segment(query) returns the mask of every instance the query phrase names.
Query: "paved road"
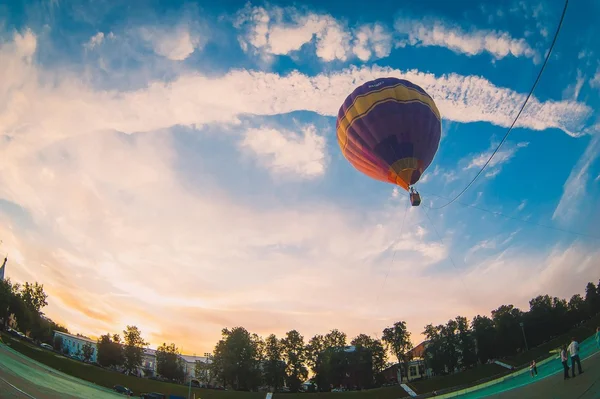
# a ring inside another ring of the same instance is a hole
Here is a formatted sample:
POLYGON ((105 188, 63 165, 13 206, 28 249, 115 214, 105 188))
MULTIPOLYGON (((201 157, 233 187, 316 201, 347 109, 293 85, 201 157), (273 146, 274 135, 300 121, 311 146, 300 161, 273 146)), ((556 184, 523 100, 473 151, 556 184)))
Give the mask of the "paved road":
POLYGON ((453 398, 468 399, 490 398, 499 399, 525 398, 550 399, 600 399, 600 352, 595 341, 592 336, 580 344, 580 355, 582 359, 582 367, 584 372, 581 376, 577 375, 575 379, 563 380, 563 366, 559 359, 553 360, 538 367, 538 374, 534 379, 530 376, 529 371, 492 386, 484 388, 478 391, 456 396, 453 398))
POLYGON ((67 375, 35 361, 15 351, 3 344, 0 344, 0 398, 21 399, 109 399, 122 398, 122 396, 103 388, 67 375))

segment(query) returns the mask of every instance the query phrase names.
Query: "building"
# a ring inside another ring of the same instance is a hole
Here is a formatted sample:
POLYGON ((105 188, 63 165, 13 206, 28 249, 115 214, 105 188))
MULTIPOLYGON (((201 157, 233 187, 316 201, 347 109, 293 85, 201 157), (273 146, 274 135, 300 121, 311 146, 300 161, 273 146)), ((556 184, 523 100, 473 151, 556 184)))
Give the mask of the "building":
POLYGON ((408 364, 408 379, 406 375, 406 370, 403 364, 398 363, 391 366, 382 371, 383 379, 388 383, 398 383, 402 381, 410 381, 427 377, 431 377, 431 370, 427 369, 425 363, 424 356, 428 341, 423 341, 408 352, 408 358, 411 359, 408 364))
MULTIPOLYGON (((92 347, 93 353, 90 362, 97 362, 97 342, 86 337, 55 331, 54 338, 61 337, 62 341, 62 352, 83 361, 83 346, 89 343, 92 347)), ((206 356, 186 355, 179 356, 183 363, 185 376, 184 379, 186 383, 191 380, 195 380, 200 384, 202 383, 196 374, 196 361, 208 364, 212 363, 211 358, 206 356)), ((144 348, 142 363, 136 374, 141 377, 153 377, 157 375, 156 349, 144 348)))
POLYGON ((205 356, 187 355, 180 355, 180 357, 184 362, 184 381, 188 382, 191 380, 195 380, 199 383, 197 384, 201 384, 205 381, 201 381, 196 374, 196 362, 201 362, 207 364, 211 364, 212 362, 210 358, 205 356))
POLYGON ((54 336, 55 342, 58 336, 62 339, 62 349, 63 353, 81 360, 83 360, 83 347, 88 343, 92 348, 92 354, 90 358, 90 362, 97 362, 97 346, 96 341, 90 339, 86 337, 71 334, 58 331, 54 331, 54 336))
POLYGON ((0 280, 4 280, 5 278, 5 272, 7 260, 7 257, 5 257, 2 266, 0 268, 0 280))

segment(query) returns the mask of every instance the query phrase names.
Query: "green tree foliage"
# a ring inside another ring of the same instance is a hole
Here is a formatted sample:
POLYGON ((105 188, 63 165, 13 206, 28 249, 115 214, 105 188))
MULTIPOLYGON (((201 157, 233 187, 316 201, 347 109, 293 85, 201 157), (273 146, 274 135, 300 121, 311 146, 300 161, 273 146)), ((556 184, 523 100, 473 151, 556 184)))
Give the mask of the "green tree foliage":
POLYGON ((123 351, 124 361, 123 365, 126 371, 130 373, 135 373, 139 368, 142 365, 144 350, 149 344, 142 338, 140 330, 135 326, 127 326, 123 332, 124 336, 124 344, 123 351))
POLYGON ((62 352, 63 350, 63 340, 62 336, 58 335, 54 336, 53 347, 56 351, 62 352))
POLYGON ((86 342, 83 346, 81 350, 81 354, 82 358, 85 362, 90 362, 93 356, 95 348, 88 342, 86 342))
POLYGON ((458 337, 458 345, 460 356, 460 366, 466 369, 471 368, 477 364, 476 348, 475 344, 474 335, 469 325, 467 318, 459 316, 456 318, 458 337))
POLYGON ((222 338, 217 344, 213 353, 212 371, 219 380, 222 381, 224 386, 231 386, 238 390, 250 390, 255 389, 259 386, 261 378, 259 359, 259 350, 257 340, 248 331, 242 327, 236 327, 230 330, 228 329, 222 329, 222 338))
POLYGON ((97 346, 97 361, 101 366, 114 368, 123 365, 124 363, 123 347, 118 333, 113 335, 107 334, 102 336, 98 339, 97 346))
POLYGON ((308 371, 305 365, 306 355, 304 340, 303 336, 297 330, 291 330, 286 333, 286 337, 282 340, 283 352, 283 357, 286 363, 286 379, 287 385, 292 392, 297 392, 302 384, 308 377, 308 371))
POLYGON ((184 381, 185 375, 185 370, 183 360, 180 356, 180 352, 173 342, 169 345, 164 343, 156 349, 156 359, 157 373, 161 376, 171 381, 180 383, 184 381))
POLYGON ((286 375, 286 364, 283 358, 283 344, 273 333, 266 338, 264 347, 265 357, 263 365, 263 372, 264 382, 267 386, 271 387, 276 391, 283 386, 286 375))
POLYGON ((501 339, 497 341, 497 355, 500 357, 509 356, 517 352, 525 349, 525 345, 521 329, 519 323, 523 321, 523 312, 512 305, 503 305, 491 312, 492 319, 496 328, 497 335, 496 336, 501 339))
POLYGON ((311 338, 306 346, 305 351, 305 357, 306 363, 313 373, 317 373, 318 360, 320 355, 327 347, 325 341, 325 336, 318 334, 311 338))
POLYGON ((195 376, 199 381, 207 386, 212 385, 214 377, 214 373, 212 372, 212 368, 210 363, 196 360, 195 365, 195 376))
POLYGON ((395 355, 399 363, 404 363, 406 375, 408 375, 408 363, 410 360, 409 353, 412 348, 412 344, 410 340, 410 333, 407 329, 405 321, 400 321, 395 323, 392 327, 388 327, 383 330, 382 340, 386 345, 388 350, 395 355))
POLYGON ((8 279, 4 280, 0 280, 0 318, 1 326, 3 329, 7 326, 10 314, 10 306, 12 302, 13 293, 11 281, 8 279))
POLYGON ((473 336, 476 342, 477 354, 478 359, 481 364, 485 364, 491 359, 497 357, 497 346, 496 329, 493 320, 486 316, 477 315, 472 321, 471 325, 473 333, 473 336))
POLYGON ((380 340, 371 338, 371 337, 365 334, 360 334, 352 340, 350 344, 358 347, 362 347, 370 350, 372 359, 372 369, 373 375, 377 375, 384 370, 387 360, 387 355, 384 346, 380 340))
POLYGON ((20 294, 26 306, 30 309, 36 313, 39 313, 43 307, 47 306, 47 294, 44 292, 43 285, 41 285, 36 282, 33 284, 26 282, 21 289, 20 294))
MULTIPOLYGON (((600 287, 595 286, 593 282, 589 282, 586 287, 585 292, 585 301, 587 305, 588 309, 588 314, 590 317, 594 315, 600 311, 600 287)), ((600 280, 598 285, 600 286, 600 280)))
POLYGON ((345 347, 347 338, 346 334, 336 329, 334 329, 327 333, 324 337, 324 343, 326 347, 330 348, 341 347, 345 347))

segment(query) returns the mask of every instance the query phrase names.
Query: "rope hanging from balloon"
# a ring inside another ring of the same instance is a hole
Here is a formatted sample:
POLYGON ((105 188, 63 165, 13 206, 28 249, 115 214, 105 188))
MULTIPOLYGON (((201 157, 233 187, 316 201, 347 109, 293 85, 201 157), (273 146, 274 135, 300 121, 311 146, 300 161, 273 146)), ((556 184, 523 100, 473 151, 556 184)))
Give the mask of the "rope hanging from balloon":
POLYGON ((438 207, 430 207, 430 209, 437 210, 444 208, 453 203, 464 194, 479 177, 483 172, 504 143, 508 137, 523 111, 534 91, 538 83, 547 64, 560 32, 564 19, 568 5, 568 0, 565 0, 565 4, 563 9, 562 14, 553 39, 546 56, 535 81, 530 91, 515 118, 502 139, 487 161, 473 178, 466 186, 466 187, 447 203, 438 207))

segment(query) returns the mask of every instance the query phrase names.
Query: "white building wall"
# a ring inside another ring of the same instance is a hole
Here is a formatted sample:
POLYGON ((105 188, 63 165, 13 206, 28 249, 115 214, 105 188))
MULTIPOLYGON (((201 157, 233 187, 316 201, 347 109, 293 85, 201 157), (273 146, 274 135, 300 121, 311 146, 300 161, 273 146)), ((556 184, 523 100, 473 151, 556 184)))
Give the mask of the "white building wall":
POLYGON ((83 346, 87 344, 91 345, 93 350, 92 355, 90 359, 91 362, 97 362, 97 346, 95 341, 82 337, 76 336, 69 334, 57 331, 56 330, 54 334, 55 340, 58 335, 62 338, 63 352, 66 348, 68 350, 68 354, 77 358, 83 361, 83 346))

